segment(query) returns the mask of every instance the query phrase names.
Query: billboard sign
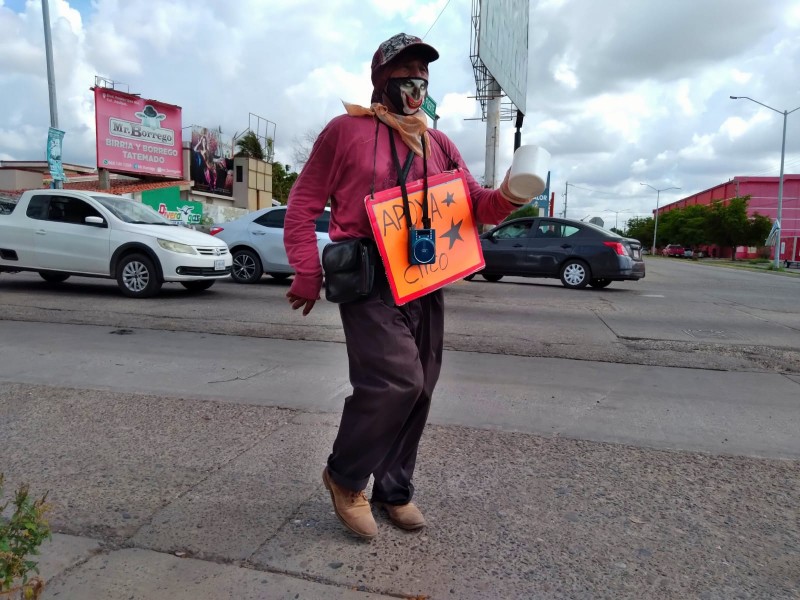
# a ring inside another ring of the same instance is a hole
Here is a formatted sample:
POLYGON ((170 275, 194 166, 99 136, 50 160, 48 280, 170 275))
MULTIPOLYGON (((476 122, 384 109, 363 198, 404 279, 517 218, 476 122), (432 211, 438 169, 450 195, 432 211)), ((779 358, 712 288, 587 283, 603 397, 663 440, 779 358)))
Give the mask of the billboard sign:
POLYGON ((233 156, 231 140, 224 140, 221 131, 200 127, 193 127, 191 143, 192 153, 190 167, 190 177, 194 184, 194 190, 232 197, 233 193, 233 156))
POLYGON ((54 181, 66 181, 66 177, 63 169, 62 156, 62 145, 65 132, 54 128, 50 126, 48 134, 47 153, 46 152, 50 175, 54 181))
POLYGON ((532 199, 529 204, 534 205, 541 208, 547 207, 549 202, 550 194, 550 171, 548 171, 545 189, 540 195, 532 199))
POLYGON ((480 0, 480 20, 478 40, 478 56, 505 93, 517 108, 525 115, 526 111, 528 52, 529 0, 480 0))
POLYGON ((106 88, 94 87, 97 143, 97 167, 111 171, 139 175, 153 175, 168 178, 183 179, 181 124, 181 107, 175 106, 106 88))
POLYGON ((203 216, 203 206, 201 202, 181 200, 179 187, 171 187, 154 190, 148 190, 142 193, 142 203, 148 206, 177 225, 191 226, 201 224, 203 216))

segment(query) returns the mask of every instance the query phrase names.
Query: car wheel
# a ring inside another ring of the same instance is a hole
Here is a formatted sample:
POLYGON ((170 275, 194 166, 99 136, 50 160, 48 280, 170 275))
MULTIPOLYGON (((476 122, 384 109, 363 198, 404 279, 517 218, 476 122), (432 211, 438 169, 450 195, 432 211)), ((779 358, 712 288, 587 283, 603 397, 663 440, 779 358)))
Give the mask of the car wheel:
POLYGON ((279 281, 283 281, 291 277, 291 273, 269 273, 270 276, 275 279, 279 281))
POLYGON ((590 275, 588 267, 585 263, 579 260, 572 259, 567 261, 562 268, 560 277, 563 285, 568 288, 575 289, 583 288, 590 282, 590 275))
POLYGON ((162 283, 152 260, 144 254, 130 254, 122 258, 116 268, 118 286, 124 295, 135 298, 144 298, 153 296, 160 290, 162 283))
POLYGON ((217 280, 205 280, 189 281, 181 282, 181 285, 185 288, 190 291, 197 292, 206 290, 212 287, 217 280))
POLYGON ((69 274, 56 272, 39 272, 40 277, 45 281, 49 283, 60 283, 66 281, 70 276, 69 274))
POLYGON ((464 277, 465 282, 466 281, 471 281, 475 278, 475 274, 474 273, 464 277))
POLYGON ((493 282, 497 282, 501 280, 503 276, 504 275, 490 274, 482 274, 482 276, 486 281, 493 282))
POLYGON ((254 251, 247 249, 242 249, 234 252, 232 258, 232 266, 231 275, 233 280, 238 283, 251 284, 259 281, 263 273, 263 268, 260 260, 258 256, 254 251))
POLYGON ((601 289, 606 287, 611 284, 611 279, 600 278, 590 279, 589 285, 593 288, 597 289, 601 289))

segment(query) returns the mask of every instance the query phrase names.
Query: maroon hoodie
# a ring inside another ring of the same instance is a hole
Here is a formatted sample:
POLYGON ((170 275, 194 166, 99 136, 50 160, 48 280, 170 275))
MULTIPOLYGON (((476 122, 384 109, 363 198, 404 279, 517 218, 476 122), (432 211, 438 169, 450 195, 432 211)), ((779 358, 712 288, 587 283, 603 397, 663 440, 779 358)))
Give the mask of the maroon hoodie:
MULTIPOLYGON (((373 180, 373 157, 375 157, 375 193, 396 186, 398 177, 392 155, 387 125, 381 124, 378 129, 377 153, 374 152, 376 122, 373 118, 342 115, 331 120, 316 140, 308 160, 289 194, 285 225, 284 242, 289 262, 296 274, 291 285, 290 292, 302 298, 319 299, 323 276, 315 232, 315 219, 320 216, 329 200, 331 208, 330 237, 334 241, 365 237, 374 239, 364 201, 370 191, 373 180)), ((502 197, 499 191, 482 188, 472 177, 455 145, 441 131, 429 129, 431 154, 428 158, 427 171, 429 177, 459 167, 464 170, 476 222, 488 224, 498 223, 518 207, 502 197)), ((412 181, 423 178, 423 163, 421 157, 415 155, 407 180, 412 181)), ((399 136, 395 135, 399 160, 403 164, 409 151, 399 136)))

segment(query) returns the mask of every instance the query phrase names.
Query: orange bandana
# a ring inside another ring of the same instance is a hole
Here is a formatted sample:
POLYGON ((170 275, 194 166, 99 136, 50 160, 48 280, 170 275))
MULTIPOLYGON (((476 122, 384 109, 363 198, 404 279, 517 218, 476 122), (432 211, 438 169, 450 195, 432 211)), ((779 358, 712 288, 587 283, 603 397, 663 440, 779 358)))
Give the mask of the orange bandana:
POLYGON ((427 130, 427 118, 421 110, 410 116, 392 114, 384 104, 374 103, 368 108, 359 105, 343 102, 347 114, 354 116, 371 116, 378 119, 388 126, 397 131, 406 145, 418 156, 422 156, 422 149, 421 136, 424 140, 426 153, 430 157, 430 142, 427 130))

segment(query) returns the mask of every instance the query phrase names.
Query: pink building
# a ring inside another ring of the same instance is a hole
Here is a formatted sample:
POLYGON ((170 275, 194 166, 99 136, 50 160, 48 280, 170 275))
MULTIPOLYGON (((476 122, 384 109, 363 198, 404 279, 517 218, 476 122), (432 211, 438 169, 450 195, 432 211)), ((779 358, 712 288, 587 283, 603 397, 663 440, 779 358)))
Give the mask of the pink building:
MULTIPOLYGON (((758 213, 773 220, 777 217, 779 177, 748 177, 736 176, 732 180, 658 208, 660 215, 675 209, 680 209, 693 205, 710 205, 718 201, 725 201, 735 197, 751 196, 748 205, 748 214, 758 213)), ((780 248, 780 260, 800 261, 800 174, 784 174, 780 248)), ((754 252, 745 247, 738 247, 737 258, 745 258, 754 256, 754 252)), ((722 256, 731 251, 722 248, 722 256)))

